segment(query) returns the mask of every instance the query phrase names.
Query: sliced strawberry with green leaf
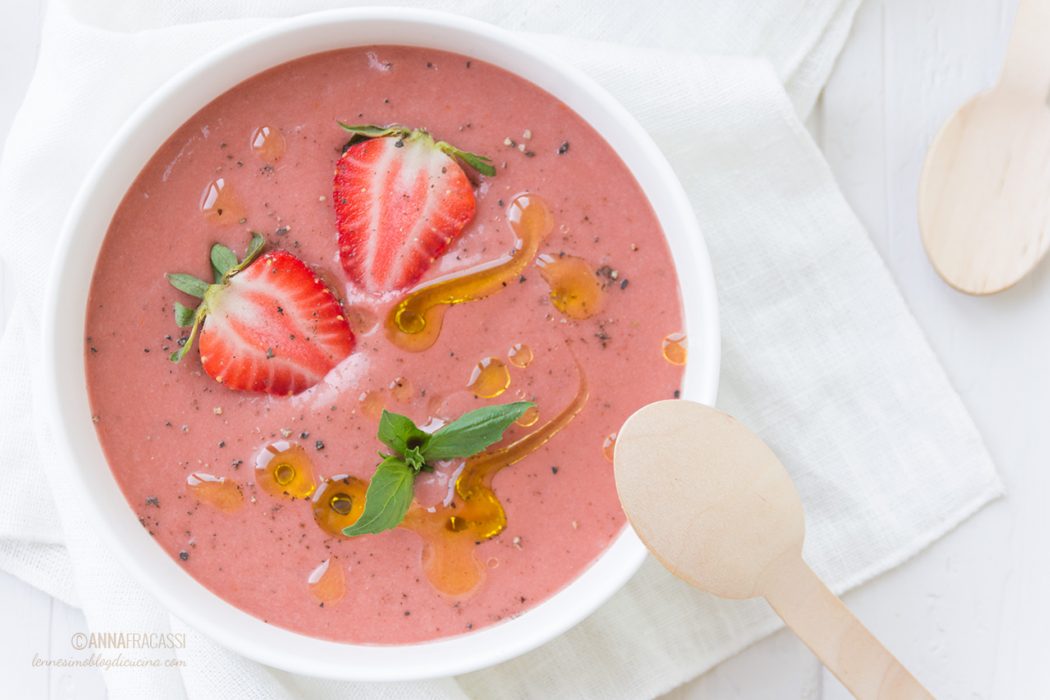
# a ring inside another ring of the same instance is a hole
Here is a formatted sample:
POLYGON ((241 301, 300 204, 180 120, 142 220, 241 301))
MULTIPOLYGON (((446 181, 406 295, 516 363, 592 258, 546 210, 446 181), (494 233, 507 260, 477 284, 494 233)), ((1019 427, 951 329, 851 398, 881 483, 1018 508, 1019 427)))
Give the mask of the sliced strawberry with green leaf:
POLYGON ((346 273, 358 288, 376 294, 404 289, 418 281, 437 258, 443 254, 474 217, 476 205, 473 187, 459 162, 464 163, 484 175, 493 176, 496 172, 488 158, 461 150, 443 141, 435 141, 426 130, 398 126, 341 125, 353 135, 336 168, 333 191, 333 200, 336 213, 340 261, 346 273))
POLYGON ((277 250, 260 256, 266 243, 261 235, 254 233, 243 260, 239 261, 233 251, 219 243, 212 247, 210 257, 216 282, 210 284, 186 273, 168 274, 168 279, 176 289, 202 300, 195 310, 175 301, 174 308, 176 324, 192 328, 184 344, 169 359, 179 363, 190 349, 198 335, 202 367, 208 375, 231 389, 282 395, 296 394, 316 384, 354 349, 355 340, 338 299, 310 267, 287 251, 277 250))

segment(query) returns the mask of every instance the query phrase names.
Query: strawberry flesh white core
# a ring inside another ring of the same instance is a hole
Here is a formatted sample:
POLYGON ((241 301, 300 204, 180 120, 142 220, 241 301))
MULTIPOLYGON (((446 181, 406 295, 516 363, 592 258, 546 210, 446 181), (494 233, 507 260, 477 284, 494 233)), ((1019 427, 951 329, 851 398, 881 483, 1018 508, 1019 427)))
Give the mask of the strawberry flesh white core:
POLYGON ((204 297, 207 313, 203 323, 199 343, 202 365, 208 375, 234 389, 285 395, 298 393, 320 382, 327 373, 353 350, 354 338, 337 299, 306 264, 285 251, 276 251, 264 255, 225 283, 210 286, 204 297))
POLYGON ((390 136, 371 139, 352 145, 338 162, 334 185, 334 202, 337 215, 340 260, 348 276, 360 288, 376 294, 404 289, 418 281, 438 256, 443 254, 474 216, 476 204, 471 184, 460 165, 437 146, 428 134, 417 131, 405 136, 390 136))

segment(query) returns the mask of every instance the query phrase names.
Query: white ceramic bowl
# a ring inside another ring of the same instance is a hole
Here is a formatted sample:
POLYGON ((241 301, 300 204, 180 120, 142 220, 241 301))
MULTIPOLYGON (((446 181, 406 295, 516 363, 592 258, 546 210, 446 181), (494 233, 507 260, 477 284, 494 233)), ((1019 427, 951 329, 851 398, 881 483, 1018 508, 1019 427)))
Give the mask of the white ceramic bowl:
POLYGON ((219 94, 263 70, 309 54, 357 45, 392 44, 421 46, 460 53, 498 65, 540 86, 574 109, 612 144, 644 189, 669 240, 681 285, 691 352, 682 392, 686 397, 712 403, 716 392, 720 354, 715 288, 707 252, 688 200, 663 155, 624 108, 582 73, 533 49, 514 35, 490 25, 452 15, 414 10, 366 8, 312 14, 277 23, 216 50, 181 72, 141 105, 110 143, 80 189, 66 221, 50 280, 44 329, 47 400, 57 446, 71 482, 77 486, 94 526, 125 567, 179 618, 233 650, 269 665, 316 676, 373 681, 404 680, 451 675, 486 667, 531 650, 577 624, 611 596, 637 571, 646 552, 629 526, 588 569, 555 596, 515 618, 463 635, 425 643, 389 646, 350 645, 309 637, 267 624, 216 597, 178 566, 142 528, 111 474, 95 434, 87 398, 83 349, 85 303, 96 258, 114 211, 141 168, 176 128, 219 94))

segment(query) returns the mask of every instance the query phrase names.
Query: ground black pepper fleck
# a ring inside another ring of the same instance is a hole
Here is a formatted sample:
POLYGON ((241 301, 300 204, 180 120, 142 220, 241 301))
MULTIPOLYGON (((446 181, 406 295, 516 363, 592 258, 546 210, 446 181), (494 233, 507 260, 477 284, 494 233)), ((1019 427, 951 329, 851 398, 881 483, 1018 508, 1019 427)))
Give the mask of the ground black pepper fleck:
POLYGON ((559 147, 557 151, 558 155, 563 155, 569 151, 570 145, 568 141, 564 141, 559 147))
POLYGON ((187 561, 189 558, 189 553, 184 550, 179 552, 179 558, 183 561, 187 561))
POLYGON ((325 447, 325 443, 321 440, 316 440, 315 443, 315 448, 320 451, 324 449, 325 447))
POLYGON ((679 399, 681 394, 680 390, 676 389, 673 393, 673 397, 676 399, 679 399))
POLYGON ((552 466, 551 469, 552 474, 557 475, 559 468, 558 466, 552 466))

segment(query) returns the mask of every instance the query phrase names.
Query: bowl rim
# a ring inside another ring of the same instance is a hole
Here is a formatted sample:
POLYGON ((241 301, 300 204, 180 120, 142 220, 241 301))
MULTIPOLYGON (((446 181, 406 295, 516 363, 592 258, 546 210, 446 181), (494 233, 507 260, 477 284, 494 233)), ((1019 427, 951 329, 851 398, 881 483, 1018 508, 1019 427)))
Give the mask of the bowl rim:
POLYGON ((166 81, 132 113, 103 150, 82 183, 63 224, 49 276, 43 316, 43 399, 63 476, 85 495, 87 520, 122 565, 173 614, 226 647, 266 665, 313 676, 358 681, 406 681, 454 675, 485 668, 526 653, 575 626, 618 591, 639 568, 647 552, 628 524, 589 566, 562 589, 520 615, 468 633, 420 643, 392 645, 349 644, 312 637, 266 623, 220 598, 180 567, 139 527, 122 527, 138 520, 102 457, 108 485, 89 478, 88 469, 97 469, 101 451, 90 417, 83 354, 83 281, 91 279, 100 244, 116 206, 99 214, 97 200, 119 188, 118 203, 141 168, 165 139, 150 138, 148 124, 178 99, 207 89, 193 86, 210 72, 223 68, 239 78, 186 110, 176 110, 168 135, 205 104, 244 79, 295 58, 341 47, 390 44, 422 46, 474 56, 533 82, 570 107, 599 132, 630 169, 657 214, 674 260, 691 348, 681 395, 712 405, 717 391, 720 360, 720 335, 714 277, 706 247, 688 197, 663 154, 637 121, 607 91, 579 70, 533 48, 520 36, 478 20, 444 12, 403 8, 361 7, 322 11, 279 20, 206 53, 166 81), (292 37, 319 42, 340 27, 352 34, 372 29, 371 37, 425 30, 435 41, 348 40, 342 45, 301 51, 289 59, 263 45, 292 37), (616 131, 631 137, 628 145, 613 139, 616 131), (114 174, 131 170, 131 180, 117 187, 125 178, 114 174), (246 56, 265 65, 252 69, 246 56), (551 89, 554 82, 565 83, 565 90, 551 89), (82 300, 72 311, 67 300, 82 300), (445 48, 453 38, 461 48, 445 48), (644 181, 637 167, 646 166, 644 181))

